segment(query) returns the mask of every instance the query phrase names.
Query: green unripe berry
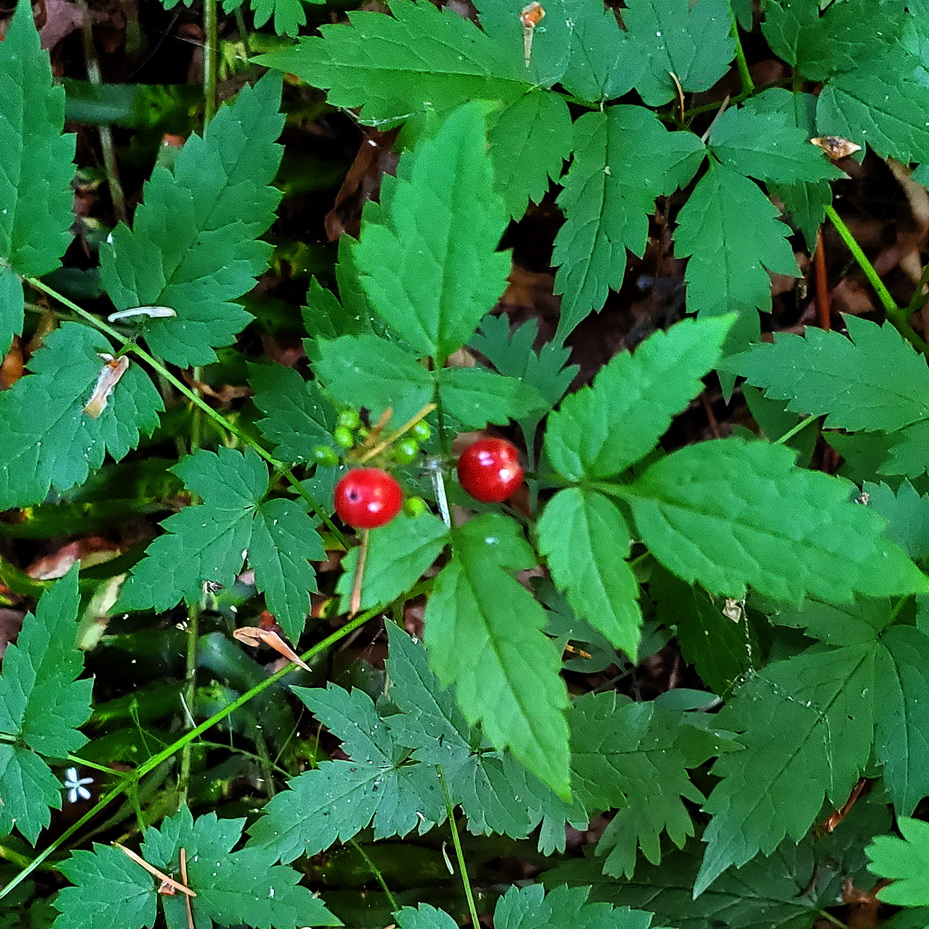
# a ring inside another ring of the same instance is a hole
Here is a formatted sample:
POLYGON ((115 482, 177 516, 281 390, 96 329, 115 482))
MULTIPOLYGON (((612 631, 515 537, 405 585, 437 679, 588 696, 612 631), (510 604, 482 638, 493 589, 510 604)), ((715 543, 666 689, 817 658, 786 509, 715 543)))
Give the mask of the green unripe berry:
POLYGON ((420 442, 425 442, 431 437, 432 431, 431 427, 426 421, 420 420, 410 430, 412 437, 420 442))
POLYGON ((313 451, 313 458, 317 465, 328 467, 336 467, 339 463, 339 457, 335 450, 329 446, 323 445, 317 445, 313 451))
POLYGON ((336 443, 343 448, 349 449, 353 447, 355 443, 355 436, 350 428, 343 426, 337 426, 333 433, 333 437, 336 443))
POLYGON ((340 411, 337 418, 337 426, 342 427, 354 431, 360 426, 361 422, 358 412, 351 409, 340 411))
POLYGON ((407 439, 398 442, 394 448, 393 453, 394 461, 398 464, 408 464, 415 460, 419 453, 419 443, 414 439, 407 439))
POLYGON ((428 506, 422 497, 415 496, 406 498, 404 505, 404 511, 407 516, 415 518, 428 512, 428 506))

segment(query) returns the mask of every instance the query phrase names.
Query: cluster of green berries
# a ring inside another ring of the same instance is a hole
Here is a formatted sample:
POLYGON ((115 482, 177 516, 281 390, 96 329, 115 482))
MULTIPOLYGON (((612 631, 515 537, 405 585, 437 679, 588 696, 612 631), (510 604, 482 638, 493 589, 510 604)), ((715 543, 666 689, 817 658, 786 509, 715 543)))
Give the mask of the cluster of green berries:
MULTIPOLYGON (((391 522, 404 507, 414 517, 428 510, 425 502, 419 497, 408 498, 405 505, 402 489, 394 477, 382 466, 363 466, 350 469, 338 482, 335 489, 335 511, 342 521, 357 529, 377 528, 391 522)), ((482 502, 504 502, 522 484, 524 473, 516 447, 504 439, 484 438, 473 443, 459 457, 456 468, 460 484, 475 499, 482 502)), ((421 419, 395 441, 386 440, 380 454, 372 455, 380 438, 381 424, 369 429, 355 410, 344 410, 339 414, 333 436, 334 442, 345 450, 349 459, 377 458, 384 466, 411 464, 420 455, 420 444, 431 437, 431 427, 421 419)), ((339 463, 339 454, 329 446, 319 446, 313 453, 319 465, 334 466, 339 463)))

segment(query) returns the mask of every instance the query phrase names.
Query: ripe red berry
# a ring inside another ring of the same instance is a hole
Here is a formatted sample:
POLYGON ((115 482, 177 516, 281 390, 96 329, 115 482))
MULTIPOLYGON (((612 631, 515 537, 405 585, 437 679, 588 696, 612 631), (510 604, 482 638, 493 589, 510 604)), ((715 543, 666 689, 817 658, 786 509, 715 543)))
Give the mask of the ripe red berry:
POLYGON ((335 488, 335 509, 338 516, 347 524, 357 529, 368 529, 380 527, 390 522, 401 510, 403 503, 403 495, 400 485, 391 475, 379 468, 354 468, 342 477, 335 488))
POLYGON ((461 486, 475 499, 482 502, 501 502, 509 498, 523 482, 524 469, 520 463, 518 451, 513 444, 503 439, 485 438, 477 441, 468 447, 458 459, 457 472, 461 486))

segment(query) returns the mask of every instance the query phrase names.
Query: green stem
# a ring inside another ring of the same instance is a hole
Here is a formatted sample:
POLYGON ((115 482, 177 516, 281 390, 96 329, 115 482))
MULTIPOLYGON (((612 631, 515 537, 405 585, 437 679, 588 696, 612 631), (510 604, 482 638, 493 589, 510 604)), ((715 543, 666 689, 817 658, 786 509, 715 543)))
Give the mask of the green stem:
POLYGON ((854 238, 848 227, 830 204, 825 207, 826 214, 875 291, 885 311, 886 317, 902 336, 922 354, 929 356, 929 345, 913 330, 908 321, 909 311, 898 306, 877 273, 874 267, 854 238))
POLYGON ((395 914, 399 909, 399 905, 390 890, 380 870, 364 849, 363 846, 354 839, 350 839, 350 843, 361 856, 369 867, 385 894, 391 907, 391 911, 395 914))
POLYGON ((144 361, 157 372, 181 394, 198 408, 222 429, 236 437, 241 443, 252 448, 274 469, 280 472, 297 491, 344 549, 348 549, 347 539, 327 514, 301 484, 286 465, 275 458, 259 443, 221 415, 181 380, 175 376, 159 361, 140 346, 108 324, 36 278, 25 279, 32 287, 45 293, 118 342, 126 350, 144 361))
MULTIPOLYGON (((201 735, 250 701, 290 672, 296 666, 288 664, 275 673, 263 680, 196 727, 187 731, 173 743, 134 770, 124 776, 122 782, 114 787, 100 799, 94 807, 67 829, 0 890, 0 900, 6 896, 99 812, 113 800, 201 735)), ((300 658, 307 662, 356 630, 383 610, 381 605, 361 614, 341 628, 307 650, 300 658)))
POLYGON ((473 929, 479 929, 480 925, 460 838, 454 814, 454 810, 442 769, 437 765, 436 767, 446 803, 447 814, 453 842, 460 871, 473 929))
POLYGON ((792 438, 800 432, 819 417, 815 415, 809 415, 777 439, 773 444, 778 445, 786 444, 792 438))
POLYGON ((751 77, 739 34, 738 24, 735 16, 730 9, 731 23, 731 33, 736 45, 736 59, 741 81, 742 91, 740 97, 745 98, 753 94, 755 89, 754 83, 751 77))
POLYGON ((204 119, 207 124, 216 113, 218 100, 218 70, 219 58, 218 35, 218 0, 204 0, 204 119))

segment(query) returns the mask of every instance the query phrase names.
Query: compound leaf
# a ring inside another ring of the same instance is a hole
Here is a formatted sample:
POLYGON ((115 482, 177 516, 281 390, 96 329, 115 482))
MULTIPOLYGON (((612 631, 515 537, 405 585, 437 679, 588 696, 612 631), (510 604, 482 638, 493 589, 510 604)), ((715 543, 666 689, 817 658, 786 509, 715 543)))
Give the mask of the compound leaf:
POLYGON ((718 726, 741 734, 738 739, 744 750, 721 754, 712 771, 721 778, 703 808, 713 816, 703 837, 708 846, 693 891, 698 896, 726 867, 743 865, 759 852, 770 854, 787 835, 798 843, 813 824, 826 798, 838 808, 843 804, 869 757, 873 730, 873 704, 860 695, 873 694, 875 683, 874 641, 864 641, 840 649, 811 650, 786 661, 774 662, 747 682, 717 718, 718 726), (771 740, 771 732, 778 732, 778 740, 771 740))
POLYGON ((447 414, 456 418, 465 430, 481 429, 489 423, 506 424, 512 419, 519 420, 547 409, 547 404, 534 388, 518 378, 504 376, 493 371, 476 367, 448 367, 438 371, 437 378, 439 395, 444 410, 447 414))
POLYGON ((485 121, 479 104, 468 104, 453 112, 432 139, 427 139, 401 158, 396 182, 392 189, 383 224, 366 222, 354 254, 363 283, 377 312, 416 351, 441 361, 464 344, 503 291, 510 268, 509 255, 495 251, 507 222, 502 200, 493 192, 491 164, 486 155, 485 121))
POLYGON ((565 399, 558 410, 549 416, 545 439, 546 451, 555 469, 563 476, 574 481, 611 477, 623 471, 651 451, 672 420, 702 388, 701 379, 716 363, 724 340, 733 322, 733 316, 711 320, 686 320, 665 331, 657 331, 638 347, 634 354, 622 352, 600 370, 591 386, 583 388, 565 399))
POLYGON ((545 555, 556 587, 567 593, 568 602, 577 614, 585 619, 614 645, 634 659, 637 655, 640 634, 641 614, 638 604, 638 582, 625 560, 629 553, 631 544, 628 526, 615 503, 600 493, 582 488, 569 488, 558 493, 548 503, 538 525, 540 552, 545 555))
POLYGON ((113 388, 100 415, 95 418, 84 410, 114 349, 105 336, 79 323, 65 323, 46 338, 44 347, 35 353, 29 364, 33 374, 19 379, 13 388, 0 394, 0 446, 5 450, 0 466, 0 509, 41 502, 52 487, 62 492, 86 480, 90 472, 100 467, 107 452, 117 461, 139 443, 140 433, 151 433, 158 424, 158 412, 164 408, 161 397, 148 376, 138 365, 131 364, 113 388))
POLYGON ((123 586, 119 601, 122 609, 166 611, 181 601, 196 602, 202 595, 204 583, 231 584, 246 558, 255 570, 257 588, 266 594, 269 609, 278 614, 285 629, 296 640, 309 608, 309 592, 315 589, 315 575, 308 559, 321 560, 322 547, 313 521, 295 502, 284 498, 261 502, 268 490, 267 467, 251 448, 245 453, 222 447, 217 453, 202 450, 184 459, 172 469, 204 502, 184 509, 164 521, 165 533, 154 540, 123 586))
POLYGON ((287 862, 301 854, 313 855, 328 848, 336 839, 346 842, 373 821, 375 838, 407 834, 417 826, 423 832, 445 817, 445 805, 436 767, 406 760, 407 751, 397 744, 368 695, 357 688, 350 693, 332 683, 325 689, 294 688, 296 694, 332 733, 343 740, 343 750, 352 761, 328 761, 288 782, 289 789, 271 800, 256 823, 250 829, 250 847, 264 848, 287 862))
POLYGON ((541 633, 547 621, 541 607, 508 571, 534 566, 535 560, 516 523, 499 514, 485 514, 452 531, 454 558, 439 574, 426 610, 426 638, 431 664, 444 686, 454 682, 458 703, 470 725, 479 722, 495 748, 508 749, 533 773, 560 794, 568 793, 568 728, 563 714, 568 698, 559 675, 560 659, 554 644, 541 633))
POLYGON ((0 834, 6 835, 14 825, 33 844, 40 831, 50 823, 49 807, 60 809, 60 785, 41 756, 63 757, 81 747, 88 740, 77 730, 90 716, 91 679, 77 680, 82 668, 82 654, 75 646, 79 600, 76 567, 42 596, 34 614, 27 614, 18 641, 6 648, 0 682, 0 732, 17 740, 17 744, 0 744, 0 834))
POLYGON ((42 50, 29 3, 18 3, 4 43, 0 47, 0 225, 0 353, 5 353, 14 334, 21 332, 23 323, 23 293, 17 277, 41 276, 55 269, 70 240, 69 229, 73 221, 73 195, 70 186, 73 176, 74 135, 62 135, 64 123, 64 89, 53 82, 47 53, 42 50))
POLYGON ((651 111, 635 106, 609 106, 605 111, 583 114, 574 125, 574 156, 558 201, 567 218, 556 238, 552 262, 558 267, 554 291, 563 294, 557 337, 564 338, 591 310, 602 308, 610 288, 618 289, 625 274, 627 249, 641 257, 648 239, 649 220, 657 195, 670 193, 690 180, 703 157, 704 145, 690 132, 668 132, 651 111))
POLYGON ((678 90, 671 74, 676 76, 684 92, 708 91, 726 72, 735 54, 735 43, 731 33, 731 16, 727 0, 699 0, 692 4, 687 0, 631 0, 622 15, 628 32, 627 46, 644 60, 644 70, 634 84, 644 102, 651 107, 663 105, 676 97, 678 90))
POLYGON ((215 348, 228 345, 249 320, 249 314, 233 301, 251 289, 255 278, 265 270, 272 247, 258 238, 270 227, 281 194, 270 185, 279 165, 282 149, 275 141, 284 123, 277 109, 280 96, 280 78, 269 74, 252 87, 245 87, 233 104, 223 107, 207 127, 203 138, 192 134, 178 154, 172 170, 157 165, 144 189, 144 203, 137 208, 132 229, 120 224, 112 234, 112 245, 101 247, 101 278, 117 309, 161 304, 175 310, 177 317, 146 320, 143 332, 153 353, 181 366, 204 365, 216 359, 215 348))
POLYGON ((743 318, 738 328, 746 341, 758 331, 756 310, 769 310, 771 305, 771 284, 768 272, 800 276, 788 239, 790 228, 778 219, 778 211, 754 182, 724 165, 714 164, 697 185, 678 217, 678 227, 675 237, 675 255, 689 258, 686 274, 688 309, 702 315, 717 315, 735 311, 743 318), (751 224, 745 224, 745 215, 754 217, 751 224))
POLYGON ((889 322, 881 325, 852 315, 845 318, 849 337, 812 327, 808 328, 804 337, 791 334, 777 334, 774 343, 760 343, 725 363, 727 369, 745 376, 748 382, 763 389, 767 396, 788 402, 787 408, 793 412, 826 416, 826 427, 853 430, 894 432, 919 420, 929 418, 929 372, 923 359, 889 322))
POLYGON ((600 927, 612 929, 648 929, 652 920, 652 914, 623 907, 614 907, 608 904, 588 902, 590 887, 559 887, 547 893, 541 885, 530 885, 523 887, 513 887, 498 901, 494 916, 494 929, 545 929, 556 926, 600 927))

